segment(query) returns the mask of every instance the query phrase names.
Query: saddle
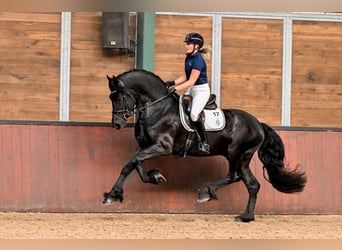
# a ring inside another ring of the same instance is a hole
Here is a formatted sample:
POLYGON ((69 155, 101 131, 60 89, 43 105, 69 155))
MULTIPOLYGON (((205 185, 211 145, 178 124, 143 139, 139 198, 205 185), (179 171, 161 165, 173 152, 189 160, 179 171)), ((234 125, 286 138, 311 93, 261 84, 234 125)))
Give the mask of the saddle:
MULTIPOLYGON (((205 122, 205 131, 217 131, 222 130, 225 126, 226 122, 225 117, 222 110, 217 107, 216 100, 216 94, 211 94, 207 103, 200 115, 205 122)), ((183 126, 186 130, 190 132, 194 132, 193 126, 190 117, 191 108, 192 104, 192 96, 183 94, 180 98, 179 108, 180 114, 180 119, 183 126)))
MULTIPOLYGON (((190 115, 192 103, 192 96, 188 95, 182 95, 183 100, 182 101, 184 110, 187 115, 190 115)), ((210 110, 214 110, 217 108, 216 99, 216 95, 211 93, 209 99, 204 108, 205 109, 210 110)))

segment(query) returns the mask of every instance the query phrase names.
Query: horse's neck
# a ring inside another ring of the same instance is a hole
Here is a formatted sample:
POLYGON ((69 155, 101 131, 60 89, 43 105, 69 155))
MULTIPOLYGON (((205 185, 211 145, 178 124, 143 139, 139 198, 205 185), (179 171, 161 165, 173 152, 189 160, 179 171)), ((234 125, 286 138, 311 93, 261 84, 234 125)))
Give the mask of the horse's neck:
MULTIPOLYGON (((131 90, 134 91, 137 100, 136 104, 138 108, 141 108, 159 99, 164 97, 166 94, 166 88, 163 83, 156 79, 150 77, 152 76, 136 75, 134 77, 124 78, 122 79, 125 84, 126 88, 131 90)), ((140 74, 140 72, 135 72, 132 74, 140 74)))
POLYGON ((140 94, 137 95, 139 96, 136 104, 138 108, 142 108, 146 106, 150 103, 153 102, 154 98, 152 98, 152 97, 140 94))
POLYGON ((136 88, 132 88, 138 97, 137 101, 137 105, 140 106, 144 106, 148 105, 153 102, 157 101, 162 98, 165 97, 166 93, 161 92, 163 91, 158 91, 158 88, 150 87, 140 87, 136 88))

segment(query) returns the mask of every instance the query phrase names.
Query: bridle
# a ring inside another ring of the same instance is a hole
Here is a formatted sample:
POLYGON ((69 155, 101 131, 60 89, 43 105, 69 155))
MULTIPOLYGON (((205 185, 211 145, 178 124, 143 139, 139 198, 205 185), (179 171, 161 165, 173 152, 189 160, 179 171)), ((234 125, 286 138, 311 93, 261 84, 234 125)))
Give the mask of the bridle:
MULTIPOLYGON (((139 108, 135 105, 131 108, 128 107, 127 102, 127 97, 128 97, 134 100, 134 102, 136 102, 136 98, 133 93, 132 93, 128 90, 123 91, 117 90, 115 90, 110 93, 110 95, 111 95, 117 92, 121 92, 123 96, 124 108, 120 110, 112 111, 112 114, 113 116, 119 114, 124 113, 124 119, 126 122, 132 112, 138 111, 141 112, 145 110, 147 108, 156 104, 157 103, 162 101, 166 99, 166 98, 170 96, 167 94, 161 97, 150 103, 148 103, 144 106, 139 108)), ((119 80, 121 83, 123 87, 124 85, 122 81, 122 80, 119 80)))
MULTIPOLYGON (((128 91, 122 91, 123 96, 124 108, 124 109, 113 111, 112 112, 112 116, 117 115, 123 113, 124 113, 123 117, 126 122, 130 115, 130 113, 135 111, 136 107, 135 105, 131 108, 128 107, 127 102, 127 97, 129 97, 135 101, 137 101, 136 100, 133 94, 128 91)), ((110 95, 120 91, 116 90, 115 90, 110 93, 110 95)))

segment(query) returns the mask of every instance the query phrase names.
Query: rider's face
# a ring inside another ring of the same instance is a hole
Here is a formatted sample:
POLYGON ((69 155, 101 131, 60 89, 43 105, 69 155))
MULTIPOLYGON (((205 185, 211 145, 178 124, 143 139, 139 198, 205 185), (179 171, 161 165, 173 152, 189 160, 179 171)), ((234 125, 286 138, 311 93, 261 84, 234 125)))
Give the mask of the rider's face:
POLYGON ((186 54, 192 54, 194 50, 194 45, 195 44, 186 42, 185 45, 186 54))

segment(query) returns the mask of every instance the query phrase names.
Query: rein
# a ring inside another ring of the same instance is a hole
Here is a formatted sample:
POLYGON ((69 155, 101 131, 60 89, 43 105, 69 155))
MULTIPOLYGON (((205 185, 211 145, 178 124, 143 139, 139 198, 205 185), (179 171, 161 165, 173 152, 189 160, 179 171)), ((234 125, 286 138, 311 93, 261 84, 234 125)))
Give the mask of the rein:
POLYGON ((168 97, 170 95, 166 94, 168 95, 163 96, 160 98, 152 102, 147 104, 141 108, 139 108, 139 109, 135 107, 133 110, 135 109, 141 112, 142 111, 151 106, 155 105, 157 103, 162 101, 168 97))

